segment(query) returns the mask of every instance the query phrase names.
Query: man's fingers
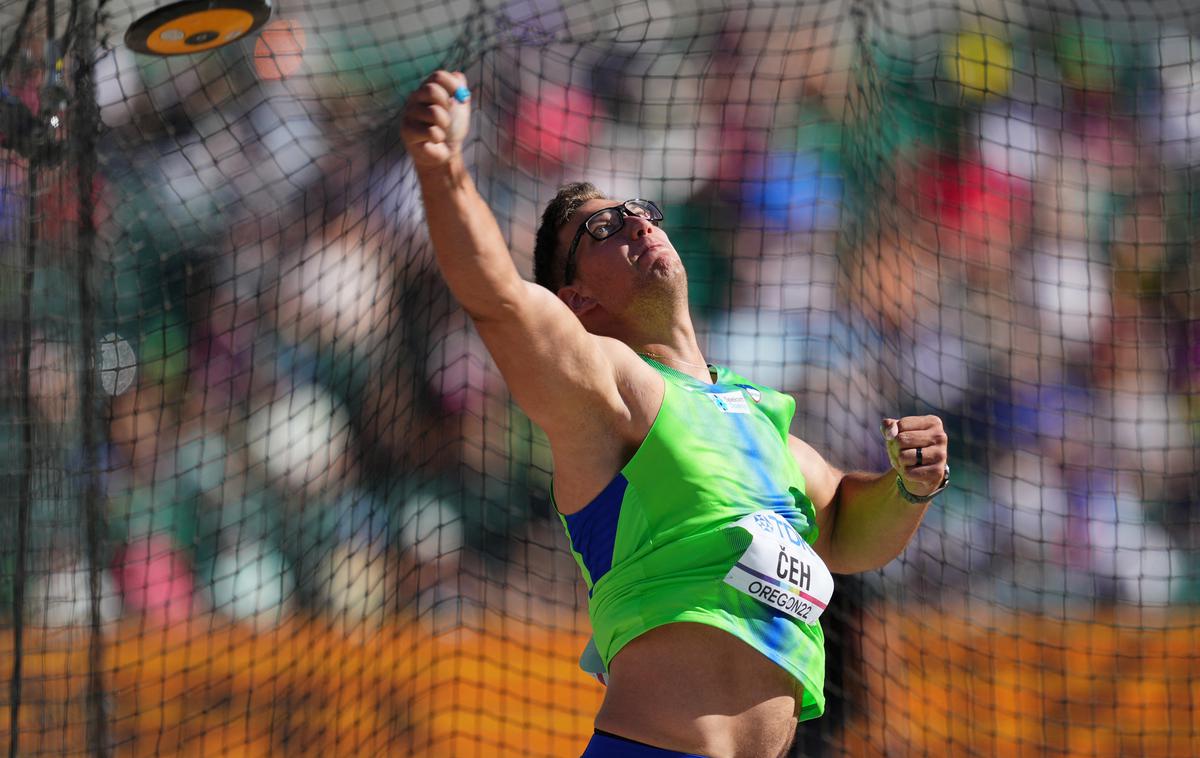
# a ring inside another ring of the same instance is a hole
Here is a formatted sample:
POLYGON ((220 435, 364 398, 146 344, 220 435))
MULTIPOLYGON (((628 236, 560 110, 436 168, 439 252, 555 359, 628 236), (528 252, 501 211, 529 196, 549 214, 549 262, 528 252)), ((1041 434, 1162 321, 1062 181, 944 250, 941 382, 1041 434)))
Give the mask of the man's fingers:
POLYGON ((939 446, 929 446, 899 451, 898 460, 909 472, 928 467, 938 467, 948 459, 946 448, 939 446), (922 451, 918 462, 918 450, 922 451))
POLYGON ((926 415, 882 420, 881 427, 887 446, 890 461, 910 491, 917 495, 935 491, 941 484, 946 474, 948 459, 948 439, 940 417, 926 415))
POLYGON ((401 133, 406 142, 423 142, 431 140, 430 130, 432 128, 430 124, 406 118, 402 123, 401 128, 401 133))
POLYGON ((438 127, 424 126, 419 129, 402 129, 402 135, 411 154, 419 151, 433 155, 432 150, 445 150, 445 133, 438 127))
POLYGON ((426 105, 435 104, 444 107, 449 107, 452 96, 452 91, 448 90, 443 86, 432 81, 428 81, 416 90, 411 98, 414 103, 426 105))
POLYGON ((405 106, 401 122, 401 135, 417 168, 440 166, 452 159, 459 150, 468 130, 470 109, 466 104, 467 97, 455 98, 455 92, 466 87, 466 78, 459 72, 437 71, 426 79, 410 96, 405 106))
POLYGON ((910 416, 899 419, 897 423, 900 432, 917 431, 936 427, 940 429, 942 425, 941 419, 937 416, 931 415, 923 416, 910 416))
POLYGON ((460 74, 454 74, 444 71, 438 71, 431 75, 417 90, 413 96, 415 102, 424 103, 435 103, 449 108, 455 92, 458 88, 465 85, 465 77, 460 74))
POLYGON ((881 422, 880 428, 885 440, 890 442, 895 439, 899 431, 898 422, 896 419, 888 418, 883 418, 881 422))
POLYGON ((905 431, 899 433, 896 440, 901 450, 920 447, 926 447, 946 444, 947 440, 945 433, 939 429, 926 429, 918 431, 905 431))
POLYGON ((466 85, 466 78, 460 73, 454 73, 443 70, 438 70, 433 73, 427 81, 436 84, 445 90, 449 95, 453 95, 454 92, 458 87, 466 85))
POLYGON ((428 140, 428 129, 427 125, 421 124, 413 124, 406 120, 401 126, 401 135, 404 141, 409 144, 426 141, 428 140))
POLYGON ((407 115, 407 119, 420 123, 440 126, 444 129, 449 127, 451 120, 449 112, 446 108, 440 105, 431 103, 420 107, 412 108, 407 115))
POLYGON ((432 125, 427 128, 428 142, 438 144, 446 142, 446 132, 441 126, 432 125))
POLYGON ((428 103, 422 105, 410 106, 402 124, 402 137, 408 144, 429 143, 442 143, 446 141, 451 119, 447 109, 436 103, 428 103))

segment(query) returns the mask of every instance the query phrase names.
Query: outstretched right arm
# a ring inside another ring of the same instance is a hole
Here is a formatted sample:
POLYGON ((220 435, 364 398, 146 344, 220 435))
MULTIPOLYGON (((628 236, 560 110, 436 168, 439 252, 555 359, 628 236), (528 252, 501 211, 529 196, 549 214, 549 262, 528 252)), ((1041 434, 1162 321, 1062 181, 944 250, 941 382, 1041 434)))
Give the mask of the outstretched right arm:
POLYGON ((506 309, 523 296, 522 281, 509 255, 506 243, 489 209, 478 193, 464 163, 461 151, 468 129, 470 102, 457 102, 452 93, 466 82, 462 75, 439 71, 430 77, 411 97, 405 110, 402 132, 419 179, 427 220, 439 267, 456 298, 472 317, 479 321, 503 318, 506 309))
POLYGON ((552 293, 520 277, 492 213, 479 194, 465 167, 461 151, 468 129, 470 103, 456 101, 453 92, 467 84, 464 76, 441 71, 432 75, 410 98, 404 113, 402 133, 419 179, 428 225, 438 264, 453 294, 472 318, 520 406, 552 437, 593 426, 598 418, 618 420, 629 415, 618 388, 611 356, 613 347, 587 333, 573 313, 552 293))

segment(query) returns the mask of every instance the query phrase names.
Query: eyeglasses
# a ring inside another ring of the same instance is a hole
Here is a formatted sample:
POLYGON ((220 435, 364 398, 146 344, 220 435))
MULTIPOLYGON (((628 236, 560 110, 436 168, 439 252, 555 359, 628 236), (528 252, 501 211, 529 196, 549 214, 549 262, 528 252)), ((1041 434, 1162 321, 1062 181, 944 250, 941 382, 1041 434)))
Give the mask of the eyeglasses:
POLYGON ((624 226, 626 216, 634 216, 643 218, 658 226, 663 219, 663 213, 654 202, 641 199, 630 199, 619 205, 599 210, 590 215, 578 229, 567 252, 564 279, 564 286, 572 284, 575 272, 575 257, 578 245, 586 231, 596 242, 601 242, 619 232, 624 226))

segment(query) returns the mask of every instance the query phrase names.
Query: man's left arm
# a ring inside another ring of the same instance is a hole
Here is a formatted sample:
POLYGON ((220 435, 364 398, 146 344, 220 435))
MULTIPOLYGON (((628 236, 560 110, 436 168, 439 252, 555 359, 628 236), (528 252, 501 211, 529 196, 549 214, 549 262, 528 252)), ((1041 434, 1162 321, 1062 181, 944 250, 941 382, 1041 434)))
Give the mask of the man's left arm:
POLYGON ((901 490, 901 484, 911 497, 919 500, 938 490, 946 477, 947 439, 940 417, 932 416, 914 416, 898 419, 883 419, 881 429, 893 468, 882 474, 838 471, 802 440, 789 435, 789 446, 805 477, 807 493, 815 508, 819 535, 814 547, 832 572, 846 574, 870 570, 885 565, 901 553, 915 532, 928 508, 928 502, 911 502, 901 490))

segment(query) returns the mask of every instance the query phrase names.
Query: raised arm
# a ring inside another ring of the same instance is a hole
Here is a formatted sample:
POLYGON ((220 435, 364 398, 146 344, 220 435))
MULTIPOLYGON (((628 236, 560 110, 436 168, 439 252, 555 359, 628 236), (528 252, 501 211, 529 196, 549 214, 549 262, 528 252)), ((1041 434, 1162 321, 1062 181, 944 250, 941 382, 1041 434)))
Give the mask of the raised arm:
POLYGON ((936 415, 883 420, 883 434, 893 468, 882 474, 856 472, 844 473, 831 466, 811 447, 794 436, 789 438, 789 445, 806 479, 807 493, 814 504, 820 535, 814 547, 832 572, 846 574, 882 567, 901 553, 917 529, 928 507, 928 503, 913 503, 904 497, 897 482, 898 474, 909 494, 925 497, 939 488, 946 474, 947 440, 941 420, 936 415), (918 466, 917 449, 922 452, 918 466))
POLYGON ((465 166, 461 149, 468 132, 470 107, 463 74, 440 71, 430 76, 408 101, 403 115, 402 134, 419 180, 430 234, 438 265, 453 294, 473 320, 518 403, 554 440, 557 431, 594 425, 597 419, 620 418, 622 403, 609 353, 601 339, 588 334, 573 313, 551 292, 520 277, 493 214, 479 194, 465 166))

